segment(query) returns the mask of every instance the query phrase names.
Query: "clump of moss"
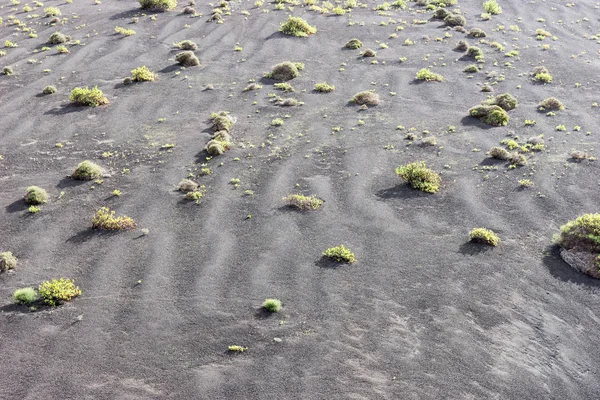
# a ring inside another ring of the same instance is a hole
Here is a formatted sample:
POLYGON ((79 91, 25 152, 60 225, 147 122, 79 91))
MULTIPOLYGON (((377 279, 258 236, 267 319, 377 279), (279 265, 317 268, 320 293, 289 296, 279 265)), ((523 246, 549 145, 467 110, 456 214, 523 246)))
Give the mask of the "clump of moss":
POLYGON ((363 45, 363 43, 358 39, 350 39, 344 46, 345 48, 352 49, 357 49, 362 47, 363 45))
POLYGON ((89 180, 96 179, 100 178, 103 174, 102 168, 98 165, 90 161, 87 160, 80 163, 73 172, 71 177, 78 180, 89 180))
POLYGON ((421 161, 419 162, 410 163, 396 168, 396 173, 414 188, 428 193, 435 193, 439 191, 439 187, 441 183, 441 178, 436 172, 428 168, 427 167, 425 162, 421 161))
POLYGON ((197 66, 201 63, 200 62, 196 55, 191 51, 185 51, 178 53, 175 57, 176 62, 186 67, 197 66))
POLYGON ((323 256, 327 257, 337 262, 352 263, 356 261, 355 255, 348 249, 344 245, 340 245, 335 247, 329 248, 324 252, 323 251, 323 256))
POLYGON ((423 68, 417 72, 416 79, 419 80, 423 80, 428 82, 432 81, 436 81, 440 82, 443 81, 443 76, 440 74, 435 73, 431 71, 427 68, 423 68))
POLYGON ((466 20, 464 16, 460 15, 454 15, 450 13, 450 14, 445 17, 444 20, 445 23, 450 26, 463 26, 466 24, 466 20))
POLYGON ((294 36, 299 37, 306 37, 317 32, 317 28, 308 24, 303 18, 297 17, 289 16, 287 20, 281 23, 279 31, 285 34, 294 36))
POLYGON ((378 94, 372 91, 363 91, 355 94, 351 100, 354 103, 360 105, 369 105, 373 106, 378 105, 380 100, 378 94))
POLYGON ((324 202, 319 198, 314 195, 309 196, 305 196, 300 194, 292 194, 282 199, 286 202, 288 206, 297 208, 303 210, 314 210, 320 208, 324 202))
POLYGON ((42 93, 47 95, 49 94, 53 94, 57 92, 57 90, 55 86, 49 85, 50 86, 46 86, 43 90, 42 93))
POLYGON ((136 225, 134 220, 130 217, 126 216, 115 216, 115 211, 111 211, 108 207, 103 207, 98 209, 92 219, 92 229, 111 230, 125 230, 134 229, 136 225))
POLYGON ((30 304, 34 302, 38 299, 38 295, 35 289, 31 287, 27 287, 25 288, 21 288, 16 290, 13 294, 13 301, 18 304, 25 305, 30 304))
POLYGON ((142 9, 147 9, 163 11, 168 11, 176 8, 177 4, 177 0, 139 0, 139 3, 142 9))
POLYGON ((500 238, 491 230, 484 228, 475 228, 470 231, 469 236, 470 241, 474 242, 487 244, 493 246, 497 246, 500 242, 500 238))
POLYGON ((148 68, 146 66, 142 66, 131 70, 131 73, 132 81, 136 82, 153 81, 156 79, 156 75, 148 68))
POLYGON ((46 191, 39 187, 35 186, 31 186, 26 189, 26 193, 24 197, 27 204, 36 205, 46 203, 48 199, 48 195, 46 191))
POLYGON ((190 40, 184 40, 173 44, 175 45, 174 46, 183 50, 189 50, 193 51, 198 49, 198 45, 194 42, 190 40))
POLYGON ((320 83, 317 83, 315 86, 315 91, 323 93, 329 93, 335 90, 335 86, 333 85, 329 85, 328 83, 324 82, 320 83))
POLYGON ((50 44, 60 44, 68 42, 70 39, 70 37, 63 34, 59 32, 54 32, 49 38, 47 42, 50 44))
POLYGON ((4 251, 6 252, 0 252, 0 272, 9 270, 15 268, 17 264, 18 259, 9 251, 4 251))
POLYGON ((274 66, 271 71, 265 74, 265 77, 273 79, 279 81, 288 81, 293 79, 299 76, 299 71, 303 69, 304 65, 301 63, 288 61, 280 63, 274 66))
POLYGON ((41 283, 38 289, 39 297, 47 304, 51 306, 57 306, 78 296, 83 292, 75 285, 74 280, 70 279, 60 278, 58 279, 54 279, 50 281, 45 281, 41 283))
POLYGON ((77 105, 84 106, 94 106, 104 105, 109 103, 108 99, 104 96, 103 92, 96 86, 91 89, 87 87, 77 87, 73 89, 70 95, 69 100, 77 105))
POLYGON ((538 106, 540 110, 544 110, 557 111, 565 109, 564 105, 561 101, 554 97, 549 97, 540 102, 538 106))
POLYGON ((278 312, 281 310, 282 304, 280 300, 271 298, 267 298, 263 303, 263 308, 267 311, 273 313, 278 312))

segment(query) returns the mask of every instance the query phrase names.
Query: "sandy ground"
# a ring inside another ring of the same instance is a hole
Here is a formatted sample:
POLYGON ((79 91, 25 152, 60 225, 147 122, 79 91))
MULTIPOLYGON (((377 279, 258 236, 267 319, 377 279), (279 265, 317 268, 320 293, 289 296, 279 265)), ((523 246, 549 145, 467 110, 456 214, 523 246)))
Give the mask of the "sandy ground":
POLYGON ((183 4, 171 13, 141 14, 136 1, 50 1, 44 6, 58 6, 67 20, 60 31, 82 41, 63 56, 53 50, 35 53, 58 27, 47 26, 48 18, 28 18, 22 7, 3 2, 0 41, 17 41, 0 63, 14 68, 15 75, 0 77, 0 251, 11 250, 20 260, 16 270, 0 274, 0 399, 11 399, 593 399, 600 393, 600 283, 568 268, 550 243, 561 224, 585 212, 598 212, 599 162, 569 162, 571 149, 597 154, 600 131, 600 84, 600 45, 592 37, 600 32, 598 1, 578 1, 571 8, 558 1, 501 1, 504 13, 482 22, 480 2, 458 1, 469 28, 478 27, 506 47, 503 53, 481 43, 486 62, 472 78, 461 70, 473 62, 452 49, 459 40, 478 41, 446 28, 416 5, 379 16, 372 1, 344 16, 323 15, 298 6, 291 12, 319 28, 316 35, 304 39, 282 36, 276 29, 288 13, 269 3, 258 9, 252 1, 231 1, 232 13, 220 24, 206 22, 211 6, 197 3, 197 19, 181 14, 183 4), (34 311, 10 303, 13 290, 60 276, 74 278, 84 294, 60 308, 34 311), (262 90, 242 92, 251 78, 259 82, 273 64, 288 60, 305 63, 301 76, 291 81, 303 106, 283 108, 269 102, 273 81, 262 79, 262 90), (495 81, 494 94, 510 92, 520 101, 507 127, 489 128, 466 116, 469 108, 487 99, 480 86, 495 81), (544 133, 547 151, 529 154, 529 165, 512 170, 484 154, 513 131, 523 141, 544 133), (443 176, 442 190, 433 196, 415 191, 400 182, 394 171, 398 165, 422 159, 443 176), (223 109, 235 116, 233 150, 207 161, 203 147, 210 137, 208 116, 223 109), (132 217, 149 232, 98 233, 90 229, 94 211, 104 205, 132 217), (72 107, 67 100, 72 87, 99 85, 111 102, 99 108, 72 107), (196 41, 201 66, 177 72, 172 43, 185 39, 196 41), (110 173, 102 185, 66 178, 83 159, 94 159, 110 173), (326 201, 321 210, 301 214, 283 207, 282 197, 295 192, 318 195, 326 201), (355 252, 358 262, 337 268, 321 260, 322 251, 341 242, 355 252), (21 196, 29 185, 43 186, 52 197, 38 214, 29 214, 21 196), (480 225, 495 230, 504 241, 495 249, 467 243, 469 230, 480 225), (176 184, 190 174, 207 189, 200 205, 185 201, 176 184), (354 93, 371 88, 381 95, 381 104, 364 112, 348 102, 354 93), (158 73, 158 81, 122 86, 131 69, 143 65, 158 73), (354 36, 377 51, 378 65, 341 46, 354 36), (552 95, 568 107, 551 118, 537 111, 538 102, 552 95), (546 86, 531 82, 530 72, 535 65, 547 65, 555 80, 546 86), (259 311, 265 297, 277 297, 285 303, 281 313, 268 317, 259 311), (428 66, 445 77, 444 82, 417 83, 416 71, 428 66), (39 36, 32 39, 9 23, 9 14, 28 24, 39 36), (410 127, 418 137, 435 136, 436 147, 403 139, 410 127), (313 93, 314 84, 325 81, 337 87, 331 94, 313 93), (138 34, 124 38, 113 34, 116 25, 134 29, 138 34), (535 40, 535 29, 546 29, 558 39, 535 40), (250 348, 242 354, 229 354, 226 347, 235 343, 250 348), (517 179, 530 178, 536 186, 519 190, 517 179), (59 91, 42 97, 41 90, 52 83, 59 91), (286 119, 283 127, 269 126, 277 116, 286 119), (198 177, 203 162, 214 173, 198 177), (520 58, 503 55, 518 46, 520 58), (524 127, 524 119, 536 119, 536 126, 524 127), (175 143, 173 150, 159 150, 166 143, 175 143), (241 179, 237 190, 229 181, 241 179), (563 123, 567 132, 554 130, 563 123))

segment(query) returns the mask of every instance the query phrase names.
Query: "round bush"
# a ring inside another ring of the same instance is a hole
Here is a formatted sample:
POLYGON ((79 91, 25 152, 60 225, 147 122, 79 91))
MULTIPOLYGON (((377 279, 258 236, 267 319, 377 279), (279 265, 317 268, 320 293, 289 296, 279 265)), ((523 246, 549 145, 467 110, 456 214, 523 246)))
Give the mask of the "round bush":
POLYGON ((395 172, 414 188, 428 193, 434 193, 438 191, 441 183, 441 178, 436 172, 426 167, 425 162, 421 161, 420 162, 410 163, 403 166, 399 166, 395 172))
POLYGON ((49 94, 53 94, 57 92, 57 90, 55 86, 49 85, 50 86, 46 86, 43 90, 42 93, 47 95, 49 94))
POLYGON ((70 39, 70 37, 63 34, 59 32, 55 32, 49 37, 48 42, 50 44, 60 44, 68 42, 70 39))
POLYGON ((500 238, 491 230, 484 228, 473 228, 469 234, 470 241, 474 242, 487 244, 493 246, 497 246, 500 242, 500 238))
POLYGON ((271 72, 267 74, 267 77, 271 78, 278 81, 288 81, 293 79, 299 76, 299 71, 296 64, 290 61, 286 61, 276 65, 272 68, 271 72))
POLYGON ((356 104, 361 105, 370 105, 374 106, 379 104, 379 96, 378 94, 371 91, 361 91, 363 92, 356 93, 352 99, 351 101, 356 104))
POLYGON ((196 56, 192 51, 185 51, 178 53, 175 57, 176 62, 186 67, 197 66, 200 64, 199 60, 196 56))
POLYGON ((4 252, 0 252, 0 272, 8 270, 13 269, 16 267, 17 263, 17 258, 10 251, 6 251, 4 252))
POLYGON ((150 9, 162 11, 168 11, 174 9, 177 5, 177 0, 139 0, 139 3, 142 9, 150 9))
POLYGON ((189 179, 183 179, 179 184, 179 191, 186 192, 190 192, 195 190, 198 188, 198 184, 193 181, 189 179))
POLYGON ((354 39, 349 40, 344 46, 345 48, 352 49, 357 49, 362 47, 363 45, 363 43, 358 39, 352 38, 354 39))
POLYGON ((74 284, 74 280, 61 278, 59 279, 54 279, 50 281, 45 281, 39 286, 38 291, 40 298, 42 298, 45 303, 51 306, 56 306, 61 304, 66 301, 69 301, 73 298, 82 294, 81 290, 74 284))
POLYGON ((279 31, 285 34, 294 36, 299 37, 305 37, 309 35, 317 32, 317 28, 308 24, 304 19, 297 17, 289 16, 287 20, 281 23, 279 31))
POLYGON ((211 155, 219 155, 223 154, 225 150, 223 144, 219 141, 215 140, 211 140, 207 143, 206 147, 206 151, 211 155))
POLYGON ((18 304, 27 305, 37 300, 38 299, 38 295, 35 289, 31 287, 27 287, 25 288, 17 289, 13 294, 13 301, 18 304))
POLYGON ((461 15, 457 15, 449 14, 451 15, 447 15, 444 19, 444 23, 445 21, 447 25, 452 26, 464 26, 466 23, 466 18, 461 15))
POLYGON ((36 205, 46 203, 48 199, 48 195, 45 190, 36 186, 31 186, 26 189, 26 193, 24 197, 27 204, 36 205))
POLYGON ((269 312, 274 313, 274 312, 278 312, 281 310, 282 304, 280 300, 271 298, 267 298, 263 303, 263 308, 269 312))
POLYGON ((600 253, 600 213, 593 214, 584 214, 560 227, 560 235, 556 241, 560 246, 568 250, 574 249, 580 251, 586 251, 596 253, 600 253))
POLYGON ((80 180, 89 180, 96 179, 101 177, 103 173, 102 169, 99 165, 87 160, 80 163, 73 172, 71 176, 75 179, 80 180))

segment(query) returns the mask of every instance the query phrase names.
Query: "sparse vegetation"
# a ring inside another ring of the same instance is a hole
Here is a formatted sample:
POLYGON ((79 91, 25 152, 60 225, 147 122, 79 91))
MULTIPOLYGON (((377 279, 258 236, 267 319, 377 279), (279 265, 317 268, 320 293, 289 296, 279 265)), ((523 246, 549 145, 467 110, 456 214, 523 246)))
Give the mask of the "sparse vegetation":
POLYGON ((77 287, 72 279, 58 278, 60 279, 53 279, 50 281, 45 281, 41 283, 38 289, 39 296, 46 304, 55 307, 82 294, 81 290, 77 287))
POLYGON ((80 163, 73 172, 71 176, 75 179, 80 180, 91 180, 101 178, 103 174, 102 168, 98 165, 90 161, 87 160, 80 163))
POLYGON ((307 196, 299 194, 291 194, 283 199, 289 206, 304 210, 314 210, 319 208, 323 205, 323 200, 315 196, 316 195, 307 196))
POLYGON ((134 220, 127 216, 115 216, 115 211, 111 211, 108 207, 103 207, 98 209, 92 219, 92 229, 109 230, 125 230, 134 229, 136 225, 134 220))
POLYGON ((396 173, 414 188, 428 193, 436 193, 439 189, 441 182, 440 176, 434 171, 428 168, 427 167, 425 162, 421 161, 400 166, 396 169, 396 173))
POLYGON ((107 104, 109 103, 108 99, 104 95, 102 91, 96 86, 91 89, 87 87, 77 87, 72 90, 69 100, 77 105, 84 106, 90 106, 94 107, 107 104))
POLYGON ((335 247, 329 248, 324 252, 323 251, 323 256, 327 257, 337 262, 352 263, 356 261, 354 253, 353 253, 343 245, 340 245, 335 247))
POLYGON ((485 228, 475 228, 470 231, 469 236, 470 241, 474 242, 487 244, 492 246, 496 246, 500 243, 500 239, 492 230, 485 228))

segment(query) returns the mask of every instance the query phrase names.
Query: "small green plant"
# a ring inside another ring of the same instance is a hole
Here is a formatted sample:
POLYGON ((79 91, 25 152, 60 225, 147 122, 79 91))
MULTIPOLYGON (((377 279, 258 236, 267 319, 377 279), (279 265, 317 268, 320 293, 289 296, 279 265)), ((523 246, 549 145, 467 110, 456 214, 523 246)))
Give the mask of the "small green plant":
POLYGON ((483 52, 479 47, 475 46, 470 46, 467 48, 467 52, 466 54, 467 56, 475 59, 478 60, 483 58, 483 52))
POLYGON ((44 12, 46 17, 55 16, 60 16, 62 15, 61 10, 56 7, 48 7, 44 9, 44 12))
POLYGON ((323 251, 323 256, 327 257, 337 262, 351 263, 355 262, 355 255, 348 249, 344 245, 340 245, 335 247, 329 248, 324 252, 323 251))
POLYGON ((196 202, 198 205, 204 196, 204 192, 201 190, 194 190, 186 193, 185 198, 188 200, 196 202))
POLYGON ((91 180, 100 178, 104 174, 102 169, 99 165, 87 160, 80 163, 73 172, 71 176, 75 179, 80 180, 91 180))
POLYGON ((300 194, 292 194, 283 198, 283 199, 289 206, 304 210, 314 210, 320 208, 324 202, 319 198, 314 195, 309 196, 305 196, 300 194))
POLYGON ((153 81, 156 79, 156 75, 152 72, 145 66, 142 66, 131 70, 132 81, 139 82, 149 81, 153 81))
POLYGON ((476 118, 479 118, 482 122, 492 126, 506 126, 509 121, 509 116, 507 112, 501 107, 497 105, 489 105, 484 104, 473 107, 469 111, 469 115, 476 118))
POLYGON ((115 33, 120 34, 124 36, 132 36, 136 34, 136 32, 135 31, 131 29, 127 29, 123 27, 117 26, 115 28, 115 33))
POLYGON ((308 24, 303 18, 297 17, 289 16, 287 20, 281 23, 279 31, 285 34, 294 36, 299 37, 306 37, 317 32, 317 28, 308 24))
POLYGON ((177 4, 177 0, 139 0, 139 3, 142 9, 152 9, 162 11, 168 11, 176 8, 177 4))
POLYGON ((49 94, 53 94, 57 92, 57 90, 55 86, 49 85, 50 86, 46 86, 43 90, 42 93, 47 95, 49 94))
POLYGON ((470 231, 469 236, 470 241, 475 242, 487 244, 493 246, 497 246, 500 242, 500 238, 491 230, 484 228, 475 228, 470 231))
POLYGON ((71 38, 59 32, 54 32, 49 38, 47 42, 54 45, 59 44, 65 43, 69 41, 70 39, 71 38))
POLYGON ((475 73, 479 72, 479 67, 475 64, 469 64, 463 71, 463 72, 468 73, 475 73))
POLYGON ((134 229, 136 225, 134 220, 127 216, 115 216, 115 212, 110 210, 108 207, 103 207, 98 209, 92 219, 92 229, 111 230, 125 230, 134 229))
POLYGON ((8 48, 15 48, 19 46, 15 43, 8 40, 7 40, 4 42, 4 46, 8 48))
POLYGON ((551 74, 547 73, 539 73, 534 76, 534 80, 545 83, 551 83, 553 78, 551 74))
POLYGON ((13 75, 14 72, 12 68, 10 67, 4 67, 2 73, 3 74, 7 76, 13 75))
POLYGON ((583 251, 600 254, 600 213, 586 214, 582 215, 560 227, 560 232, 559 236, 555 238, 556 243, 560 246, 568 250, 573 249, 579 251, 583 251))
POLYGON ((493 15, 501 14, 502 13, 502 9, 496 0, 488 0, 483 3, 483 6, 486 12, 493 15))
POLYGON ((196 55, 191 51, 190 50, 186 50, 177 54, 175 57, 176 62, 186 67, 189 67, 196 66, 200 65, 200 62, 196 55))
POLYGON ((534 182, 528 179, 522 179, 518 181, 518 182, 520 186, 526 188, 526 187, 530 187, 534 186, 534 182))
POLYGON ((538 106, 540 110, 548 110, 557 111, 565 109, 564 105, 561 101, 554 97, 549 97, 540 102, 538 106))
POLYGON ((452 26, 464 26, 466 23, 466 19, 464 16, 460 15, 448 14, 444 19, 444 21, 447 25, 452 26))
POLYGON ((229 346, 228 347, 228 351, 233 352, 238 352, 242 353, 247 350, 248 350, 248 347, 244 347, 239 345, 231 345, 229 346))
POLYGON ((357 49, 362 47, 363 45, 363 43, 358 39, 351 39, 351 40, 347 42, 344 46, 345 48, 352 49, 357 49))
POLYGON ((36 205, 32 205, 28 208, 28 212, 34 214, 39 212, 40 211, 41 211, 40 207, 34 206, 36 205))
POLYGON ((323 93, 329 93, 335 90, 335 86, 329 84, 325 82, 321 82, 323 83, 317 83, 315 86, 315 91, 323 93))
POLYGON ((229 112, 225 111, 221 111, 216 113, 211 113, 210 120, 212 123, 212 129, 216 131, 216 132, 223 131, 229 132, 233 125, 233 121, 229 116, 229 112))
POLYGON ((65 54, 69 53, 69 51, 67 47, 63 45, 59 45, 55 47, 59 54, 65 54))
POLYGON ((299 71, 303 69, 304 65, 301 63, 287 61, 276 65, 272 69, 272 70, 264 75, 267 78, 273 79, 279 81, 288 81, 293 79, 299 76, 299 71))
POLYGON ((283 83, 275 83, 274 86, 277 89, 281 90, 285 92, 295 92, 295 91, 294 87, 290 84, 286 82, 281 82, 283 83))
POLYGON ((31 287, 24 287, 26 288, 17 289, 13 294, 13 301, 18 304, 25 305, 30 304, 34 302, 38 299, 38 295, 35 289, 31 287))
POLYGON ((416 76, 417 81, 418 80, 423 80, 428 82, 431 81, 436 81, 440 82, 443 81, 443 76, 440 74, 435 73, 426 68, 422 68, 424 69, 419 70, 416 76))
POLYGON ((272 298, 267 298, 263 303, 263 308, 269 312, 273 313, 278 312, 281 310, 282 304, 280 300, 272 298))
POLYGON ((198 49, 198 45, 194 42, 190 40, 184 40, 173 44, 173 46, 179 48, 183 50, 189 50, 193 51, 198 49))
POLYGON ((35 186, 31 186, 26 189, 25 200, 27 204, 36 205, 46 203, 48 199, 48 195, 46 191, 39 187, 35 186))
POLYGON ((15 268, 17 264, 18 259, 10 251, 6 251, 4 252, 0 252, 0 272, 9 270, 15 268))
POLYGON ((40 298, 47 304, 54 307, 59 305, 69 300, 82 294, 81 290, 77 287, 72 279, 58 278, 60 279, 54 279, 50 281, 45 281, 40 284, 38 291, 40 298))
POLYGON ((426 167, 425 162, 421 161, 420 162, 410 163, 403 166, 399 166, 396 170, 396 173, 414 188, 428 193, 436 193, 439 189, 441 182, 440 176, 434 171, 426 167))
POLYGON ((87 87, 77 87, 73 89, 70 95, 69 100, 77 105, 84 106, 89 106, 96 107, 94 106, 104 105, 109 103, 108 99, 104 96, 103 92, 96 86, 91 89, 87 87))
POLYGON ((271 126, 281 126, 285 123, 283 119, 279 118, 276 118, 271 121, 271 126))

